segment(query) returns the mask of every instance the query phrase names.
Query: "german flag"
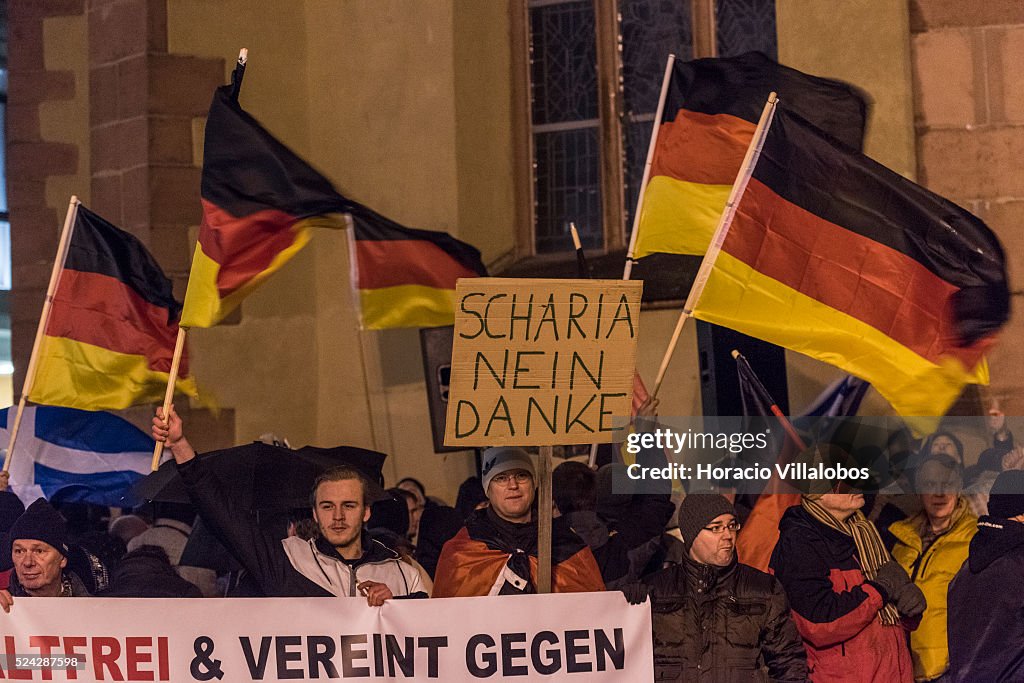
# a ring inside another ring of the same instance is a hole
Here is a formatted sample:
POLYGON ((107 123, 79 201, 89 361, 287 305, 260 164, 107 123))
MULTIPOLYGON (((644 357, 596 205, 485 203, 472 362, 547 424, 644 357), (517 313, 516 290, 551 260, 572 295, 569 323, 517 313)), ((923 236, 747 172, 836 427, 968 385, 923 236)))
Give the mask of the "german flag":
POLYGON ((641 208, 634 254, 633 278, 645 280, 644 300, 679 299, 685 295, 718 223, 769 94, 775 90, 784 105, 850 146, 861 150, 868 107, 864 95, 854 87, 838 81, 812 76, 779 64, 757 51, 729 58, 712 58, 676 63, 670 79, 649 178, 641 208))
POLYGON ((313 227, 344 228, 346 223, 341 215, 349 209, 351 202, 336 191, 329 181, 264 129, 231 95, 231 86, 222 86, 215 93, 206 123, 201 190, 203 217, 193 261, 181 324, 186 327, 209 327, 218 323, 258 286, 291 259, 310 240, 313 227))
MULTIPOLYGON (((181 305, 172 297, 172 284, 140 241, 79 204, 67 252, 37 355, 37 367, 27 398, 35 403, 89 410, 114 410, 162 400, 167 385, 177 334, 181 305)), ((197 396, 194 380, 188 376, 188 356, 182 355, 176 389, 190 396, 197 396)))
POLYGON ((830 363, 870 382, 902 416, 942 416, 968 383, 987 383, 988 373, 984 355, 1008 317, 1009 299, 1004 253, 994 234, 975 216, 829 137, 802 118, 785 110, 781 98, 761 153, 693 314, 702 320, 722 325, 830 363))
POLYGON ((407 228, 359 204, 350 209, 353 225, 351 249, 352 278, 359 297, 362 326, 366 329, 445 326, 453 324, 456 281, 460 278, 487 276, 478 249, 445 233, 407 228))

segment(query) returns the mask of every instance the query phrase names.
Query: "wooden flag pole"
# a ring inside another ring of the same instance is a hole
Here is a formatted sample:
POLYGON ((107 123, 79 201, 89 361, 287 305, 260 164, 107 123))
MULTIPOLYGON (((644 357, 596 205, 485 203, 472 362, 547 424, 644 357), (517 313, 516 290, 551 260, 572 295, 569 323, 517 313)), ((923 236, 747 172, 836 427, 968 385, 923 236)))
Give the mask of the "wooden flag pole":
MULTIPOLYGON (((173 401, 175 386, 179 370, 180 362, 184 349, 186 334, 186 328, 179 326, 178 334, 176 339, 176 343, 163 403, 163 414, 166 421, 173 401)), ((159 441, 155 444, 151 466, 151 470, 155 472, 158 469, 164 446, 164 442, 159 441)))
POLYGON ((344 215, 347 226, 347 235, 348 255, 350 262, 350 288, 353 304, 357 317, 357 325, 356 332, 360 365, 363 381, 363 391, 369 424, 371 431, 371 442, 374 449, 381 450, 377 432, 377 423, 374 417, 374 410, 367 358, 365 331, 362 324, 362 305, 359 293, 357 252, 354 233, 355 229, 353 218, 349 212, 344 215))
POLYGON ((729 196, 727 203, 707 251, 703 259, 659 368, 651 396, 656 398, 687 318, 691 317, 709 278, 710 274, 727 235, 739 201, 748 183, 758 158, 770 125, 777 101, 776 93, 772 92, 769 96, 729 196))
POLYGON ((237 102, 245 72, 248 52, 247 48, 241 48, 236 62, 236 66, 231 75, 231 98, 237 102))
POLYGON ((626 280, 630 279, 633 262, 633 256, 638 233, 642 205, 648 183, 653 162, 653 157, 659 135, 661 121, 663 113, 674 62, 676 58, 675 54, 670 54, 667 60, 658 105, 656 111, 640 189, 634 214, 632 227, 622 279, 626 280))
POLYGON ((541 446, 539 450, 538 487, 538 555, 537 592, 541 594, 552 592, 552 539, 553 505, 551 468, 552 446, 541 446))
MULTIPOLYGON (((570 229, 573 242, 577 257, 578 275, 581 279, 590 279, 591 275, 585 256, 581 241, 579 237, 577 229, 574 222, 570 222, 570 229)), ((595 467, 599 444, 595 442, 591 445, 588 460, 588 465, 591 469, 595 467)))
POLYGON ((8 472, 10 465, 27 398, 33 388, 38 359, 39 348, 49 319, 53 299, 66 258, 80 201, 73 195, 70 199, 55 259, 41 313, 27 371, 19 400, 14 423, 11 429, 7 451, 2 471, 8 472))

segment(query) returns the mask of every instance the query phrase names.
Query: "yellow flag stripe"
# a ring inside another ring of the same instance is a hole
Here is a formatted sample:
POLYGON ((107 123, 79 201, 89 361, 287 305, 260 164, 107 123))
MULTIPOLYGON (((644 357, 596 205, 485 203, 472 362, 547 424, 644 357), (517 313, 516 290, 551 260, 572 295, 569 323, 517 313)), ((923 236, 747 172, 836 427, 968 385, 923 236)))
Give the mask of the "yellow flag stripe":
POLYGON ((634 251, 634 258, 639 258, 655 253, 703 255, 706 251, 723 212, 731 189, 731 185, 710 185, 679 180, 665 176, 656 176, 649 180, 645 193, 634 251))
POLYGON ((988 366, 984 361, 972 370, 966 370, 958 359, 948 358, 936 364, 920 356, 875 328, 799 292, 759 272, 725 252, 721 252, 694 312, 696 318, 722 325, 832 364, 869 381, 899 414, 906 416, 942 416, 955 401, 966 383, 988 384, 988 366))
POLYGON ((370 290, 360 290, 360 296, 362 323, 365 329, 380 329, 410 327, 434 327, 454 324, 454 313, 455 291, 419 285, 402 285, 370 290))
MULTIPOLYGON (((39 404, 61 406, 86 410, 117 410, 144 403, 157 403, 162 401, 169 377, 168 373, 149 369, 145 356, 122 353, 61 337, 45 336, 40 345, 36 378, 27 399, 39 404)), ((190 396, 199 396, 193 377, 177 379, 176 392, 190 396)))
POLYGON ((310 241, 313 227, 337 228, 339 220, 335 215, 316 216, 296 222, 290 229, 296 233, 293 242, 285 249, 275 255, 268 267, 222 299, 216 285, 222 267, 203 252, 201 244, 197 243, 180 323, 181 327, 210 327, 218 323, 239 305, 250 294, 273 274, 279 270, 310 241))

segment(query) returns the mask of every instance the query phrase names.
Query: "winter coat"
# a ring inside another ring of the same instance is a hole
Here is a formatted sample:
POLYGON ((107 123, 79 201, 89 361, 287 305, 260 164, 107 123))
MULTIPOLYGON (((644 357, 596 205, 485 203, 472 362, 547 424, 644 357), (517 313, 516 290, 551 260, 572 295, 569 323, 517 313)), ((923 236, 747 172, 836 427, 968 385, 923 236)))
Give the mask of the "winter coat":
MULTIPOLYGON (((536 593, 537 567, 537 522, 517 524, 502 519, 489 507, 474 512, 456 536, 445 544, 438 562, 432 597, 458 597, 536 593)), ((598 566, 591 551, 560 517, 552 521, 552 592, 591 592, 605 589, 598 566)))
POLYGON ((197 586, 184 579, 176 572, 163 548, 159 546, 149 546, 143 545, 129 553, 122 559, 111 573, 110 584, 107 589, 98 593, 96 597, 169 598, 199 598, 203 595, 197 586))
POLYGON ((897 540, 892 552, 893 556, 904 568, 924 594, 928 607, 922 616, 919 627, 911 634, 910 643, 916 680, 925 681, 936 678, 948 669, 949 661, 946 625, 946 598, 949 584, 967 558, 970 542, 977 530, 977 518, 966 509, 946 532, 937 537, 923 554, 920 531, 927 518, 923 512, 892 525, 889 530, 897 540))
POLYGON ((711 567, 687 559, 682 563, 657 572, 646 579, 651 597, 656 681, 698 681, 708 683, 720 683, 769 681, 806 682, 808 676, 806 655, 799 635, 789 614, 789 605, 782 587, 775 578, 746 565, 734 562, 726 567, 711 567))
POLYGON ((351 597, 357 595, 356 584, 368 580, 386 584, 395 597, 427 597, 421 586, 418 571, 399 559, 399 555, 364 532, 362 539, 363 555, 355 560, 344 559, 323 537, 308 541, 297 537, 278 539, 263 530, 248 511, 240 509, 223 488, 200 456, 177 467, 193 504, 206 525, 257 583, 267 597, 351 597))
POLYGON ((852 538, 819 522, 802 507, 796 506, 788 509, 780 522, 780 539, 772 555, 770 567, 784 588, 791 605, 794 622, 804 642, 811 681, 827 683, 910 683, 913 679, 913 669, 904 626, 883 626, 877 614, 888 598, 876 584, 866 582, 852 538))
POLYGON ((1024 524, 986 516, 979 520, 977 533, 971 541, 968 559, 950 584, 948 595, 948 621, 950 668, 952 679, 958 683, 999 683, 1024 681, 1024 600, 1021 596, 1020 586, 1024 573, 1024 524))

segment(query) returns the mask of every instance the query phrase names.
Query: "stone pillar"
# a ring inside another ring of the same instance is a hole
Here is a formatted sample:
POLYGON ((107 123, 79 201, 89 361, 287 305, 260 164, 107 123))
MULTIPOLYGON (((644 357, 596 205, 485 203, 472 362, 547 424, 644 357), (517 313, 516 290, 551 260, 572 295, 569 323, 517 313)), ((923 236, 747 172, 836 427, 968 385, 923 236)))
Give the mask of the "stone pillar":
POLYGON ((44 20, 50 17, 82 14, 84 0, 41 0, 8 3, 9 57, 9 90, 7 114, 7 187, 11 227, 12 277, 11 307, 12 351, 15 366, 14 393, 16 398, 20 394, 59 237, 63 214, 46 204, 46 185, 48 177, 74 174, 78 166, 79 150, 75 144, 48 140, 43 137, 40 124, 40 106, 46 103, 71 99, 84 84, 77 84, 72 71, 47 71, 44 56, 44 20))
MULTIPOLYGON (((1024 274, 1024 176, 1019 167, 1024 154, 1024 4, 1016 0, 988 0, 984 2, 963 2, 959 0, 912 0, 910 5, 919 182, 979 215, 998 235, 1006 250, 1012 287, 1024 274)), ((1012 295, 1011 305, 1016 312, 1002 335, 1002 341, 991 355, 992 385, 990 394, 1000 399, 1007 415, 1024 415, 1024 349, 1016 342, 1024 332, 1024 318, 1019 312, 1023 301, 1019 290, 1012 295)))

